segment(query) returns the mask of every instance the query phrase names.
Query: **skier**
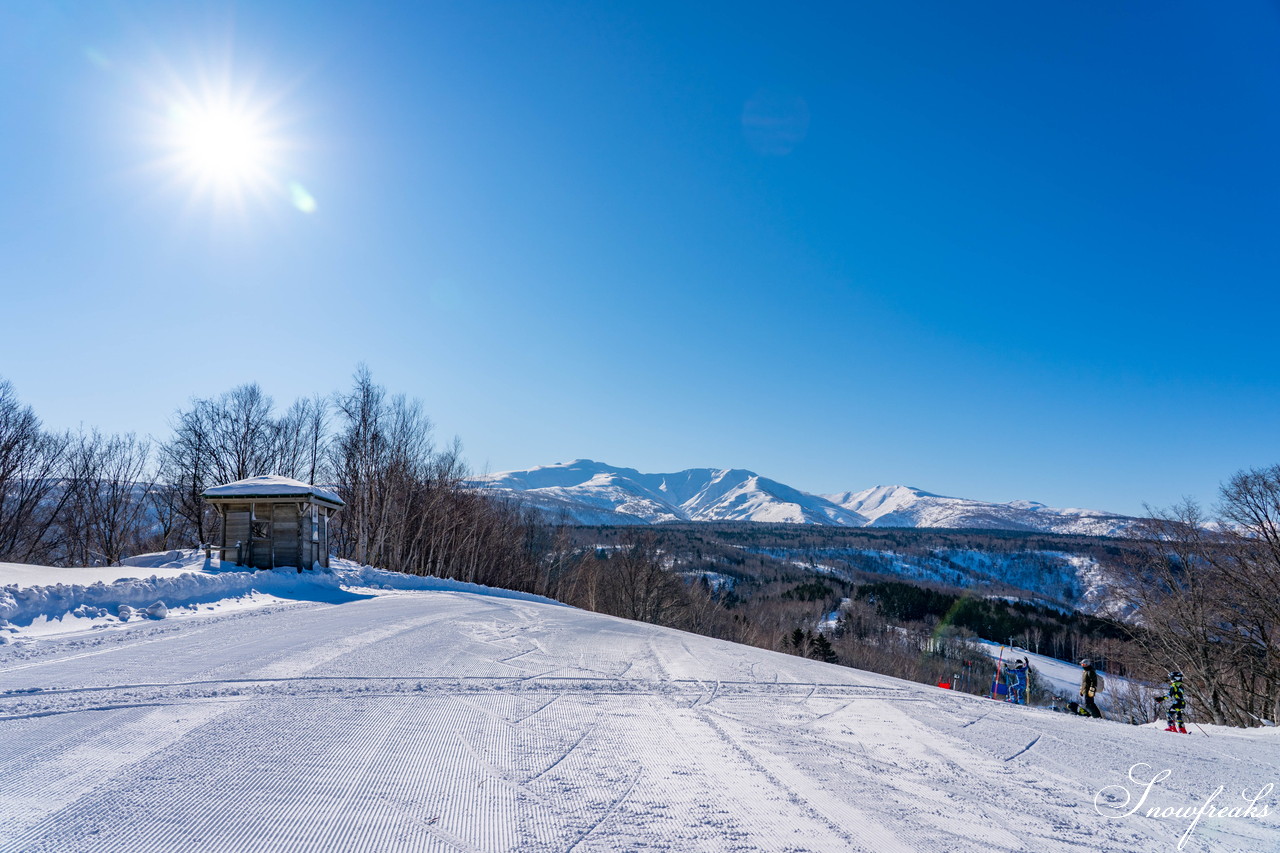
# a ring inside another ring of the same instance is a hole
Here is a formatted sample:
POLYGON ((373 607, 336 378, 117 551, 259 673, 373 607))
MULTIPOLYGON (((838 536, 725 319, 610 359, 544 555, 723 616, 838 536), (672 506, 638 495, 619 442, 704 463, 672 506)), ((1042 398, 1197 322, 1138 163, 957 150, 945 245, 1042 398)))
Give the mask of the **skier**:
POLYGON ((1027 695, 1029 676, 1029 664, 1025 658, 1018 661, 1009 673, 1009 681, 1010 685, 1008 701, 1023 705, 1027 704, 1027 695))
POLYGON ((1171 700, 1167 710, 1167 727, 1164 731, 1183 733, 1189 733, 1184 725, 1185 697, 1182 684, 1183 676, 1180 671, 1171 671, 1168 675, 1170 683, 1168 694, 1157 697, 1155 701, 1158 705, 1167 699, 1171 700))
POLYGON ((1086 714, 1094 718, 1102 718, 1102 714, 1095 703, 1094 697, 1102 688, 1101 680, 1094 667, 1091 660, 1086 658, 1081 661, 1082 673, 1080 695, 1084 701, 1084 707, 1079 711, 1082 715, 1086 714))

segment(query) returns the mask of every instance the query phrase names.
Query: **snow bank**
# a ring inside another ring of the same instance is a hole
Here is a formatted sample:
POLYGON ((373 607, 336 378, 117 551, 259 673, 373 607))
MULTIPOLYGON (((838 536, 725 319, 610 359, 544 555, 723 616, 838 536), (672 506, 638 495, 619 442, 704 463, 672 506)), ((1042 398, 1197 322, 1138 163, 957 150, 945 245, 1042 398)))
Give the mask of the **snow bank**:
POLYGON ((203 558, 199 552, 192 550, 149 555, 129 559, 129 565, 107 569, 86 569, 0 564, 0 625, 22 627, 76 616, 66 622, 68 631, 86 626, 72 623, 87 619, 102 623, 140 618, 165 619, 178 609, 264 594, 274 599, 339 603, 399 590, 459 592, 502 598, 560 604, 544 597, 449 579, 408 575, 335 559, 331 568, 300 572, 292 568, 258 572, 203 558), (165 569, 144 577, 124 577, 130 568, 165 569), (100 579, 105 576, 115 577, 110 583, 100 579), (65 582, 75 578, 93 582, 65 582))
POLYGON ((126 558, 120 561, 120 567, 145 568, 189 568, 198 562, 198 552, 195 548, 185 550, 174 550, 145 554, 126 558))
POLYGON ((154 574, 161 576, 175 577, 193 570, 193 562, 176 559, 164 559, 170 554, 183 554, 196 552, 168 552, 163 554, 132 558, 120 566, 58 567, 12 563, 0 563, 0 587, 12 585, 23 587, 55 585, 59 583, 89 585, 99 582, 112 583, 118 580, 154 574), (144 561, 133 564, 132 560, 144 561))

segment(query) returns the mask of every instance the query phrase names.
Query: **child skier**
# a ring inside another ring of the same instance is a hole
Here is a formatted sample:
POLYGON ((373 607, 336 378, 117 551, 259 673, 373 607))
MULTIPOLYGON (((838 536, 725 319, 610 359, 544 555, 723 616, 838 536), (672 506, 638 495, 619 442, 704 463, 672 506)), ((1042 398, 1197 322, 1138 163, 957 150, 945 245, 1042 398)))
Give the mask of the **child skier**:
POLYGON ((1171 700, 1167 710, 1167 727, 1165 731, 1183 733, 1188 733, 1184 723, 1185 699, 1182 682, 1183 676, 1180 671, 1172 671, 1168 675, 1170 682, 1169 690, 1167 694, 1158 697, 1154 700, 1158 705, 1167 699, 1171 700))

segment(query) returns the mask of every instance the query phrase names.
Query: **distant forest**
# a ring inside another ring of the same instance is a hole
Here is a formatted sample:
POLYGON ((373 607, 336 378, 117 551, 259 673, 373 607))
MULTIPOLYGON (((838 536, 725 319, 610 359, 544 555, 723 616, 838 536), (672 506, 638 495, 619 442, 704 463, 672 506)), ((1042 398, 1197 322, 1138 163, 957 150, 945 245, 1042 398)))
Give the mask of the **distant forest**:
MULTIPOLYGON (((217 537, 219 517, 200 496, 209 486, 274 473, 335 489, 346 503, 331 528, 335 556, 403 572, 434 575, 541 594, 583 608, 931 683, 946 681, 982 694, 990 684, 991 661, 975 653, 968 640, 978 635, 1068 659, 1096 657, 1111 670, 1158 682, 1169 668, 1184 671, 1194 713, 1213 722, 1249 726, 1280 717, 1280 466, 1239 472, 1224 485, 1216 515, 1190 502, 1155 515, 1143 540, 1126 540, 1016 532, 755 524, 683 524, 636 527, 574 527, 466 486, 469 473, 457 442, 438 447, 422 403, 390 393, 361 368, 346 391, 278 405, 254 383, 184 405, 173 413, 168 434, 158 437, 47 430, 9 382, 0 378, 0 561, 55 565, 115 564, 129 554, 196 547, 217 537), (1073 590, 1056 554, 1086 556, 1104 570, 1118 622, 1072 612, 1073 590), (929 576, 903 577, 905 554, 929 576)), ((1135 699, 1128 713, 1145 718, 1148 709, 1135 699)))

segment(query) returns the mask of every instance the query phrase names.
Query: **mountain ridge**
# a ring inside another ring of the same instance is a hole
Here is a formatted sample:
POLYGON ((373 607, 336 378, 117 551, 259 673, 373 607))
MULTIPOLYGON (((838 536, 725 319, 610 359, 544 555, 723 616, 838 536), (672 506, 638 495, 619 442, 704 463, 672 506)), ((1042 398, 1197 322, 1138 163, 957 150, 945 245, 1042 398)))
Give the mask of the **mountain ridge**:
POLYGON ((677 522, 744 521, 854 527, 925 527, 994 529, 1109 536, 1129 536, 1140 519, 1100 510, 1050 507, 1037 501, 1021 500, 999 503, 945 496, 905 485, 882 485, 860 490, 821 495, 803 491, 743 468, 691 468, 676 472, 649 474, 588 459, 577 459, 567 463, 483 475, 470 481, 475 488, 507 493, 544 512, 581 524, 651 524, 677 522))

